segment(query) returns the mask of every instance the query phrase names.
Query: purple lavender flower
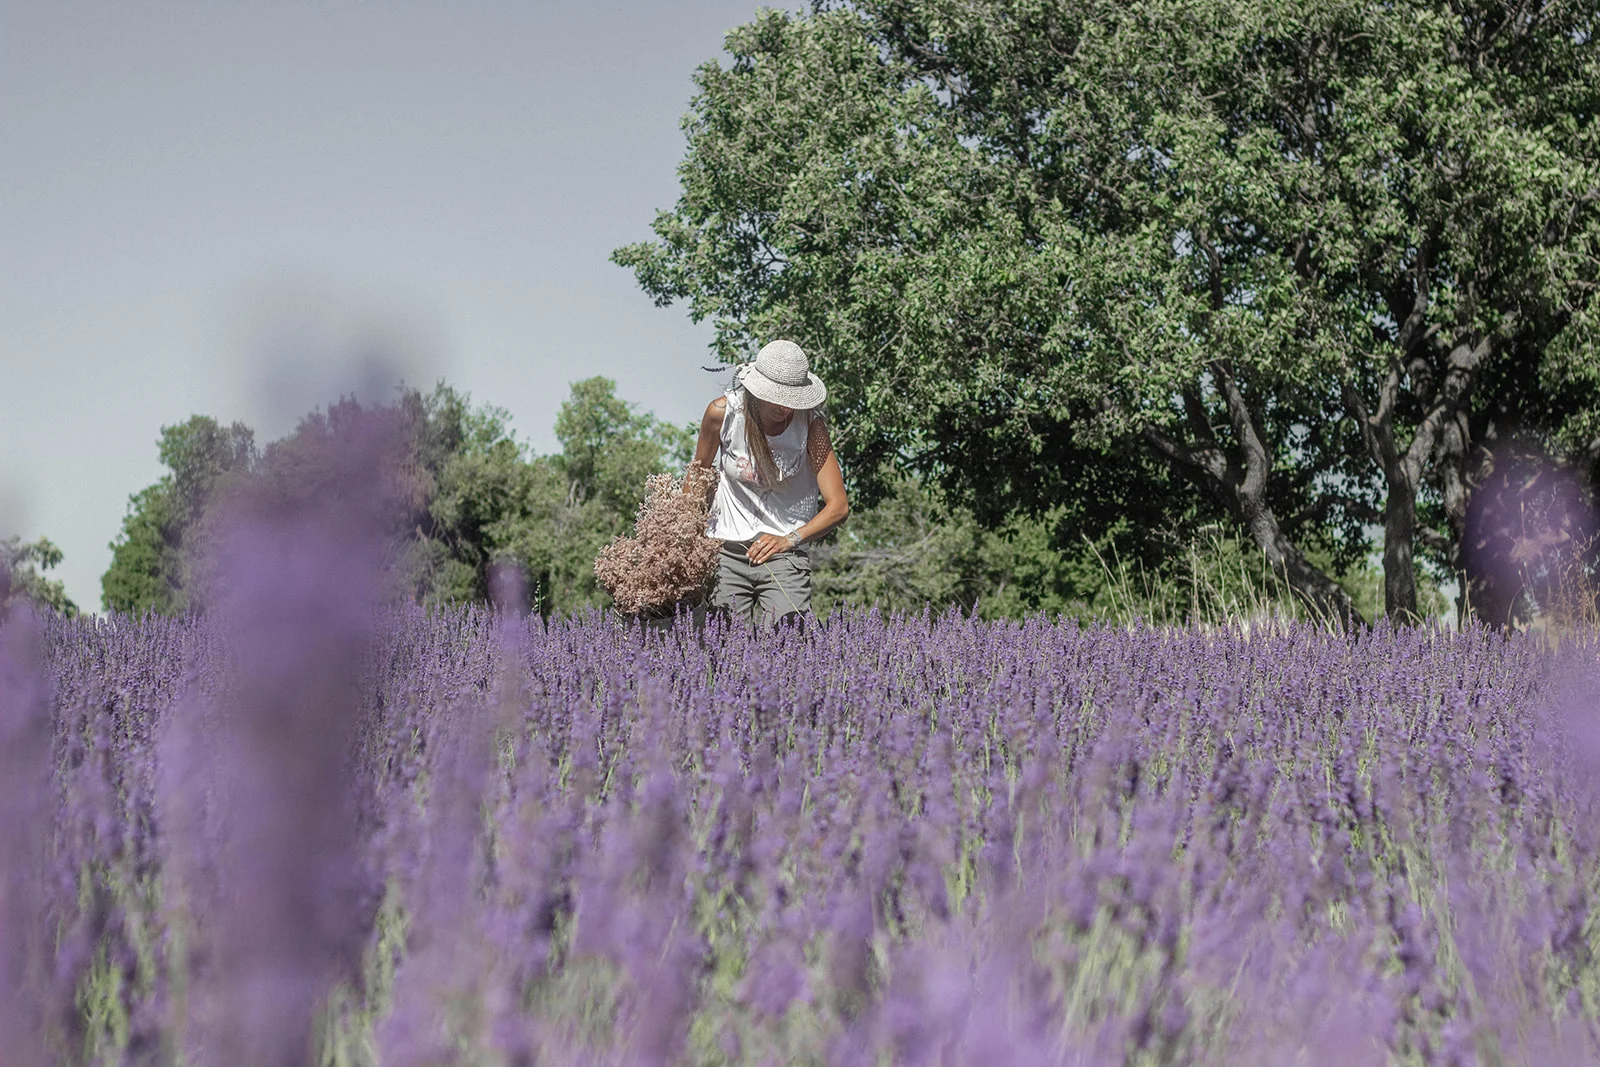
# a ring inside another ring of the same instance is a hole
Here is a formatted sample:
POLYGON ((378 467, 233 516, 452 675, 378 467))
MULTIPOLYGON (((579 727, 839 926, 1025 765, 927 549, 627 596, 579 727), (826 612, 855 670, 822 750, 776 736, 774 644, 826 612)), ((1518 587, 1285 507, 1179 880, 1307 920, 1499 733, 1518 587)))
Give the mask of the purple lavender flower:
POLYGON ((1355 1063, 1497 1054, 1510 1061, 1584 1062, 1596 1049, 1594 880, 1600 873, 1599 813, 1584 732, 1594 696, 1592 647, 1569 642, 1558 656, 1516 636, 1377 630, 1340 637, 1297 628, 1262 636, 843 613, 802 633, 719 628, 648 635, 601 616, 525 619, 508 591, 495 611, 355 610, 347 581, 365 556, 340 526, 268 513, 227 593, 206 617, 177 621, 47 622, 38 637, 55 710, 43 760, 41 912, 63 951, 58 986, 47 973, 8 986, 33 1004, 60 1004, 64 985, 96 1010, 33 1029, 60 1048, 135 1059, 176 1052, 184 1019, 194 1060, 251 1047, 258 1063, 304 1057, 319 1012, 330 1049, 378 1044, 384 1062, 678 1063, 729 1055, 745 1062, 1016 1062, 1355 1063), (113 1048, 124 1016, 141 1045, 113 1048), (379 923, 368 878, 385 886, 379 923))

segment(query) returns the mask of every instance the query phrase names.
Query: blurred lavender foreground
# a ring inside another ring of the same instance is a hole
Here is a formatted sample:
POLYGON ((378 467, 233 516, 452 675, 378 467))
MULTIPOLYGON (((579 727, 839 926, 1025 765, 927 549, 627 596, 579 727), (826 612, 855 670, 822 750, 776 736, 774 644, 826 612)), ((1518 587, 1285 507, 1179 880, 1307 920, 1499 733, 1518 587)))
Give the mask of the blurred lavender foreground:
POLYGON ((56 1063, 219 1064, 1015 1064, 1590 1064, 1600 1058, 1600 822, 1596 822, 1598 643, 1590 636, 1549 646, 1476 629, 1255 635, 843 614, 803 630, 647 629, 598 615, 548 625, 514 611, 437 612, 380 602, 356 522, 302 514, 240 529, 228 593, 204 620, 43 620, 37 671, 8 651, 5 683, 5 1062, 33 1041, 56 1063), (28 731, 30 707, 49 709, 49 743, 28 731))
POLYGON ((205 639, 216 642, 217 658, 189 661, 198 670, 157 731, 157 827, 166 831, 164 896, 186 905, 193 947, 187 997, 175 1005, 190 1024, 188 1061, 289 1067, 307 1062, 312 1043, 312 1020, 338 975, 359 976, 361 947, 377 897, 357 848, 358 777, 353 761, 362 700, 359 682, 366 671, 379 604, 380 541, 364 528, 360 509, 337 497, 305 514, 240 515, 226 535, 219 571, 226 579, 205 639))

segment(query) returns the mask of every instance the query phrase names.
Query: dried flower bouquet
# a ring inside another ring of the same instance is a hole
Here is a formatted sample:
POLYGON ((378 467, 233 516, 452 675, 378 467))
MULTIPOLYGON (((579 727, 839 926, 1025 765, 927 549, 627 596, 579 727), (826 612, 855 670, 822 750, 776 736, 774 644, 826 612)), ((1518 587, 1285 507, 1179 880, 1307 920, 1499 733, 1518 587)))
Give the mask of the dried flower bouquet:
POLYGON ((594 575, 613 598, 616 608, 625 614, 649 617, 670 615, 678 604, 696 604, 707 594, 722 542, 705 535, 707 507, 719 476, 713 468, 691 465, 681 477, 668 474, 653 475, 646 479, 646 495, 637 512, 635 535, 615 537, 596 557, 594 575))

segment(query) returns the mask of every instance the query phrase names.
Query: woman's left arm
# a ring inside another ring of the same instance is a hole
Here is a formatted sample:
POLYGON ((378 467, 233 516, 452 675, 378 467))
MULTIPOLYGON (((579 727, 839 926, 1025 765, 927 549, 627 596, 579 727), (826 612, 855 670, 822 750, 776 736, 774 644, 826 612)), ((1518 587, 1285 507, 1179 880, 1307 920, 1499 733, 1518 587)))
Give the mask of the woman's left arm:
POLYGON ((836 456, 830 448, 821 469, 817 471, 817 480, 823 506, 812 520, 800 528, 801 543, 822 537, 843 523, 849 515, 849 505, 840 467, 836 456))

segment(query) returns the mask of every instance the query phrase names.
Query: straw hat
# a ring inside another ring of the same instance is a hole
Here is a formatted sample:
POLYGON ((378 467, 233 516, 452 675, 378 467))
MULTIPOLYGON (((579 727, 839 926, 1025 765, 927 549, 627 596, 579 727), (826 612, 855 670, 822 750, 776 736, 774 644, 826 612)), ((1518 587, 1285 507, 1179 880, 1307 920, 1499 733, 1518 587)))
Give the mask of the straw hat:
POLYGON ((775 340, 763 347, 753 362, 743 365, 737 373, 737 380, 750 394, 763 401, 798 410, 818 407, 825 401, 827 391, 820 379, 810 372, 807 354, 799 345, 787 340, 775 340))

